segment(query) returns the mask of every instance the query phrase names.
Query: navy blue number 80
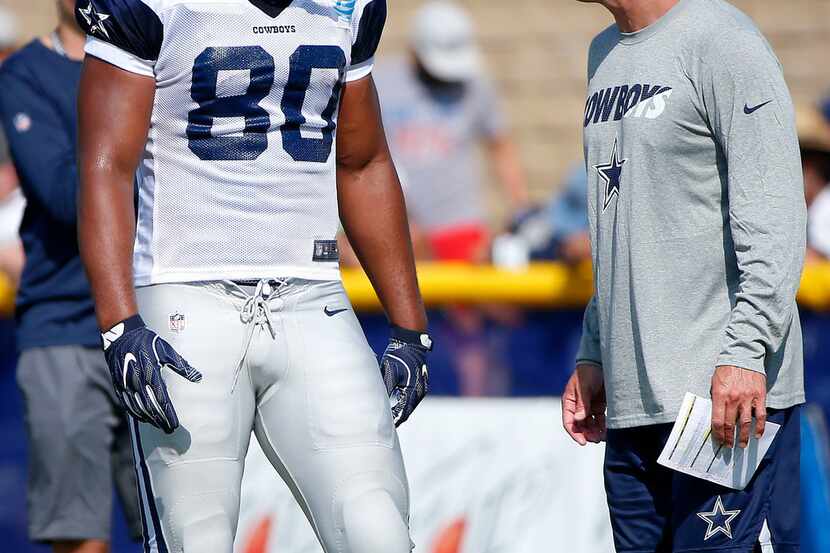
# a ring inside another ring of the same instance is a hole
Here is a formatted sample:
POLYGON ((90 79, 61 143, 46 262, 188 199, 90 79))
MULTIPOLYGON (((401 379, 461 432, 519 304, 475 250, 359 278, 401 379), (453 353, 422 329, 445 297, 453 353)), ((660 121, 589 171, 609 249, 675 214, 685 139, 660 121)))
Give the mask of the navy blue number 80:
MULTIPOLYGON (((243 47, 208 47, 194 61, 191 96, 200 106, 189 113, 187 131, 190 150, 202 160, 252 160, 258 158, 268 147, 267 133, 271 124, 270 115, 259 103, 270 93, 274 83, 275 69, 274 58, 260 46, 243 47), (244 95, 219 97, 217 93, 218 74, 223 70, 250 70, 250 83, 244 95), (245 125, 242 136, 213 136, 212 131, 216 117, 244 117, 245 125)), ((334 125, 333 118, 338 103, 346 54, 337 46, 301 46, 290 56, 290 70, 281 105, 286 120, 281 129, 283 148, 295 161, 326 162, 332 149, 334 125), (323 138, 304 138, 299 130, 306 122, 302 109, 311 79, 311 71, 316 68, 338 69, 339 76, 327 105, 321 114, 326 124, 321 130, 323 138)))

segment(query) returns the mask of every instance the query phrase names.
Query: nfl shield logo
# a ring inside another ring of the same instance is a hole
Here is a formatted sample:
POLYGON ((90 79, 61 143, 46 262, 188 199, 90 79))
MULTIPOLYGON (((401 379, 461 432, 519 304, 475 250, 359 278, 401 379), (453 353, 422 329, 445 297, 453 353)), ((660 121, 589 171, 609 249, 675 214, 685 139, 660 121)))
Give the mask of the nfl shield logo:
POLYGON ((179 312, 169 315, 169 330, 175 333, 180 333, 184 330, 186 325, 185 316, 179 312))

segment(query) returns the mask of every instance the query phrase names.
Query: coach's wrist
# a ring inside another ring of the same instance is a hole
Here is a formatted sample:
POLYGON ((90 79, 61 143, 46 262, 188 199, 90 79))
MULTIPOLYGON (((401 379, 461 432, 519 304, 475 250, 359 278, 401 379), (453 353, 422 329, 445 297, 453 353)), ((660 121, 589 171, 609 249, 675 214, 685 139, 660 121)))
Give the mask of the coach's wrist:
POLYGON ((730 367, 734 367, 766 375, 765 364, 763 359, 754 359, 750 358, 724 355, 722 355, 716 360, 715 368, 726 366, 730 367))

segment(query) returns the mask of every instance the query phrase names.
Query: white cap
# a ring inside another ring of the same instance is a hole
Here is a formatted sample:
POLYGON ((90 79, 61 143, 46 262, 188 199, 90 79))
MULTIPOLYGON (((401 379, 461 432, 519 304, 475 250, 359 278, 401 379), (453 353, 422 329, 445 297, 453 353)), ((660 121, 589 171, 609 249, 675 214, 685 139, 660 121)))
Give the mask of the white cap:
POLYGON ((0 48, 15 46, 18 38, 18 28, 17 21, 13 14, 8 10, 6 8, 0 7, 0 48))
POLYGON ((419 61, 430 75, 438 79, 453 82, 468 80, 479 73, 481 66, 481 57, 475 40, 473 23, 466 11, 452 2, 445 0, 433 0, 426 3, 416 14, 412 28, 411 45, 419 61))

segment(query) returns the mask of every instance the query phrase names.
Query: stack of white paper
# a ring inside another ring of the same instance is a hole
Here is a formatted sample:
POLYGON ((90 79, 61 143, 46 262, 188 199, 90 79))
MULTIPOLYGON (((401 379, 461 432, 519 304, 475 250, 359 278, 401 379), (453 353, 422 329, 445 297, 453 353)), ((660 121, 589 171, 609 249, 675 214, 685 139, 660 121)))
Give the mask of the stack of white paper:
POLYGON ((751 437, 747 448, 743 449, 739 447, 730 448, 716 442, 711 435, 711 420, 712 404, 711 400, 687 393, 667 443, 658 460, 660 465, 731 488, 741 490, 748 484, 780 428, 778 424, 767 422, 761 440, 754 438, 754 419, 751 437))

